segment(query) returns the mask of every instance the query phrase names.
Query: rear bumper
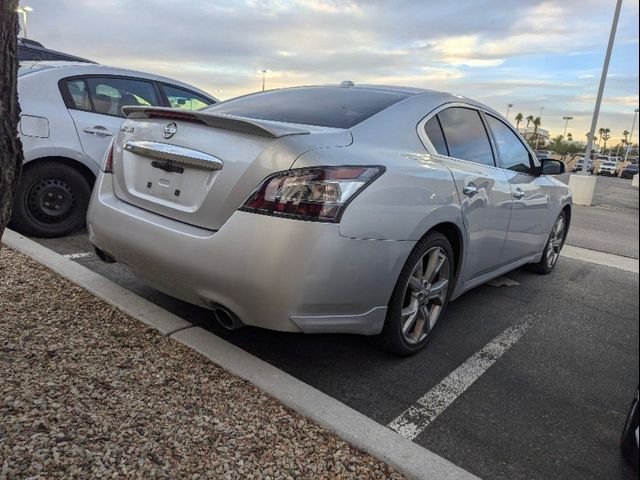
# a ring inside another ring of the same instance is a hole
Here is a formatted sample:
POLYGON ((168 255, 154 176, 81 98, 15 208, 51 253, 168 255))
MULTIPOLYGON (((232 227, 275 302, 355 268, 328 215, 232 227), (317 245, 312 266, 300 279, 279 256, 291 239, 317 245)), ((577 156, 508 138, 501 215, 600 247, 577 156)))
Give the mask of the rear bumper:
POLYGON ((218 232, 213 232, 174 221, 128 204, 114 196, 111 175, 101 175, 96 184, 89 209, 87 222, 90 240, 93 244, 127 266, 146 283, 163 292, 191 303, 209 308, 216 304, 222 305, 234 312, 244 324, 284 331, 301 331, 309 333, 354 333, 368 335, 380 334, 386 314, 386 307, 401 269, 415 242, 348 239, 339 235, 338 225, 284 219, 236 211, 218 232))

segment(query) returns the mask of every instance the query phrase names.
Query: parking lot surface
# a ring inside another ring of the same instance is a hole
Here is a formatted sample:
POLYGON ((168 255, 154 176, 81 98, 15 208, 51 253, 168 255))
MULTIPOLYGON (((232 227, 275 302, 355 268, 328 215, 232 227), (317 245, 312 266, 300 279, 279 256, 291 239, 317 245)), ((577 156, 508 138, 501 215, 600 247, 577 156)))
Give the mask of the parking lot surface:
MULTIPOLYGON (((384 425, 398 426, 397 419, 416 418, 413 440, 479 476, 487 478, 630 478, 633 474, 618 454, 618 440, 628 407, 638 383, 638 274, 575 259, 561 258, 554 274, 540 277, 523 270, 512 272, 504 280, 472 290, 451 304, 435 332, 427 349, 414 357, 401 359, 380 351, 369 338, 344 335, 298 335, 248 328, 229 332, 214 324, 209 311, 173 299, 145 286, 119 264, 105 265, 92 254, 83 232, 64 239, 38 241, 186 319, 205 328, 352 407, 384 425)), ((627 181, 614 178, 599 178, 594 207, 575 207, 568 244, 638 259, 638 191, 627 181)))

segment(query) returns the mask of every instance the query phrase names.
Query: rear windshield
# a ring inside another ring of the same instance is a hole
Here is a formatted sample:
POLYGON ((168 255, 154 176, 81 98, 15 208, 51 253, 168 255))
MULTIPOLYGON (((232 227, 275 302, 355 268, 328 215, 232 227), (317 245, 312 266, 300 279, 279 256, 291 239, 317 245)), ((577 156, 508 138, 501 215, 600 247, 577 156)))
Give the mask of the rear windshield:
POLYGON ((388 107, 408 97, 408 93, 341 87, 304 87, 270 91, 246 96, 219 103, 203 110, 212 113, 220 113, 258 119, 309 125, 339 128, 350 128, 388 107))

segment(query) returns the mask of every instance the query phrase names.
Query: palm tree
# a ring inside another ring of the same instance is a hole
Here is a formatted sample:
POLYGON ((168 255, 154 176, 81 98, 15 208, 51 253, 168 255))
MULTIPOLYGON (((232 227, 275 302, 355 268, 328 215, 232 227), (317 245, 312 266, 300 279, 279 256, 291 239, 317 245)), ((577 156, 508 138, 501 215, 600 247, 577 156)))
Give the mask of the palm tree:
POLYGON ((534 119, 533 115, 530 115, 526 117, 526 121, 525 134, 525 139, 528 132, 529 126, 530 124, 534 119))
POLYGON ((518 113, 515 117, 516 124, 516 128, 519 129, 519 124, 523 121, 523 117, 524 118, 522 113, 518 113))
POLYGON ((612 129, 608 128, 604 128, 601 134, 601 137, 604 141, 603 150, 606 149, 607 142, 611 137, 610 133, 612 129))
POLYGON ((566 138, 568 142, 573 142, 573 137, 571 133, 568 133, 566 138))
POLYGON ((531 122, 533 122, 534 118, 533 115, 530 115, 526 117, 527 124, 526 122, 526 128, 528 129, 531 122))
POLYGON ((625 145, 628 144, 628 137, 630 133, 628 130, 624 130, 623 133, 622 132, 624 138, 622 143, 625 145))
POLYGON ((534 128, 533 137, 536 138, 537 138, 538 132, 538 128, 540 127, 541 123, 541 119, 540 117, 536 117, 533 121, 534 128))
POLYGON ((598 150, 600 150, 600 146, 602 142, 602 137, 605 132, 605 128, 602 127, 598 129, 599 138, 598 143, 598 150))
POLYGON ((10 219, 13 197, 18 185, 23 157, 22 145, 18 137, 18 125, 20 110, 17 98, 17 72, 18 68, 17 53, 17 37, 19 32, 18 17, 15 12, 18 5, 18 0, 0 1, 0 44, 4 46, 0 53, 0 65, 4 66, 0 74, 0 137, 3 141, 0 141, 0 238, 2 237, 6 225, 10 219))

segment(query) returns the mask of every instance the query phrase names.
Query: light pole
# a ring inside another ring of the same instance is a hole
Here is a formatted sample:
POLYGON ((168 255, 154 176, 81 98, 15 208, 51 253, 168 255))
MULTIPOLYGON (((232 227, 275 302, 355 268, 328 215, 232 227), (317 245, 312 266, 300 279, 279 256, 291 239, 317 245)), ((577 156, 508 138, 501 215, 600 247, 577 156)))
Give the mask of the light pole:
POLYGON ((24 31, 24 38, 28 38, 27 21, 27 17, 28 13, 33 11, 33 8, 29 6, 25 6, 21 7, 17 7, 16 12, 22 14, 23 19, 24 31))
POLYGON ((586 150, 582 168, 580 172, 581 175, 586 175, 588 172, 588 162, 590 159, 593 146, 595 133, 605 85, 613 46, 620 14, 622 4, 622 0, 617 0, 616 6, 612 23, 609 40, 604 62, 594 111, 586 150))
POLYGON ((566 136, 566 134, 568 123, 568 121, 573 119, 573 117, 571 116, 565 116, 561 118, 566 121, 565 122, 564 130, 563 135, 563 140, 566 136))
POLYGON ((625 157, 625 162, 627 162, 630 147, 632 143, 632 139, 635 127, 636 121, 639 111, 640 110, 636 108, 634 112, 634 116, 629 138, 626 148, 625 157))
MULTIPOLYGON (((538 132, 536 136, 535 149, 536 151, 538 148, 540 133, 538 132)), ((540 120, 542 120, 543 113, 544 109, 544 107, 540 107, 540 120)), ((538 131, 539 129, 541 127, 538 127, 538 131)), ((540 124, 541 126, 541 121, 540 124)))
POLYGON ((262 74, 262 90, 264 93, 265 89, 265 85, 266 73, 270 71, 266 69, 261 69, 260 71, 262 74))
POLYGON ((509 112, 510 110, 513 106, 513 104, 509 103, 507 108, 506 115, 507 116, 505 116, 508 121, 509 116, 509 112))

